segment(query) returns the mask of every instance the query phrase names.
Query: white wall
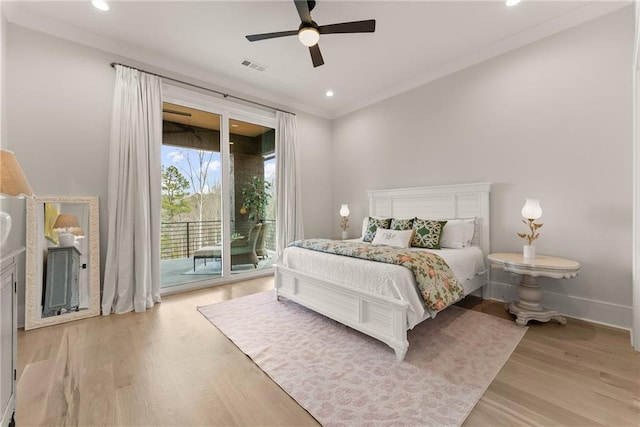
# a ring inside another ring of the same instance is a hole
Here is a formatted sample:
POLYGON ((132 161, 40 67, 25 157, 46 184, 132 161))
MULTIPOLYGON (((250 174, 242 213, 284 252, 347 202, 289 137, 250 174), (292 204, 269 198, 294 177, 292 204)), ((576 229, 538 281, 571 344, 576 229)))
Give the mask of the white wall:
MULTIPOLYGON (((631 327, 632 128, 631 113, 631 67, 634 24, 632 6, 532 44, 335 120, 333 126, 334 164, 334 204, 350 203, 352 224, 367 214, 366 190, 399 187, 487 181, 493 183, 491 198, 492 222, 492 251, 521 251, 523 242, 515 233, 526 230, 520 220, 520 211, 527 197, 540 198, 543 209, 541 236, 536 245, 539 253, 579 260, 583 266, 578 278, 570 280, 541 280, 545 292, 545 303, 568 315, 625 327, 631 327)), ((495 297, 507 299, 516 298, 505 274, 493 274, 495 297)), ((357 227, 352 227, 351 234, 357 236, 357 227)))
POLYGON ((298 113, 298 135, 300 147, 300 153, 302 189, 304 231, 306 238, 336 236, 336 231, 332 227, 332 221, 337 214, 337 209, 333 209, 331 202, 333 198, 333 190, 331 186, 332 166, 331 121, 304 113, 298 113))
MULTIPOLYGON (((3 12, 0 9, 0 147, 4 150, 14 150, 15 144, 12 144, 8 134, 9 124, 7 95, 8 69, 7 63, 8 39, 8 28, 9 24, 3 12)), ((2 197, 0 200, 0 211, 6 212, 12 217, 12 229, 4 246, 0 248, 0 257, 14 249, 24 246, 24 231, 25 199, 6 198, 2 197)), ((25 271, 25 255, 23 252, 17 259, 17 279, 18 283, 24 283, 25 271)), ((24 314, 24 303, 18 307, 18 318, 23 320, 24 314)), ((24 300, 24 290, 22 286, 18 291, 18 298, 24 300)), ((18 321, 21 326, 23 321, 18 321)), ((20 163, 22 159, 18 157, 20 163)))
POLYGON ((4 97, 6 85, 6 62, 7 40, 7 27, 8 23, 2 9, 0 9, 0 103, 0 146, 4 146, 6 131, 6 127, 5 123, 6 119, 6 97, 4 97))
POLYGON ((634 1, 635 11, 635 33, 633 73, 633 129, 634 133, 633 138, 634 150, 633 163, 633 177, 634 187, 633 192, 634 196, 633 209, 634 214, 633 223, 633 247, 632 251, 633 261, 633 302, 634 312, 633 323, 632 344, 636 351, 640 351, 640 27, 640 1, 634 1))
MULTIPOLYGON (((7 93, 7 114, 9 123, 8 136, 36 195, 100 196, 101 268, 104 272, 104 256, 106 252, 107 160, 112 101, 115 73, 109 63, 120 62, 158 72, 162 70, 105 52, 8 23, 9 40, 7 48, 9 89, 7 93)), ((329 168, 322 164, 331 162, 330 121, 299 112, 298 119, 302 164, 302 181, 304 196, 304 213, 309 215, 305 228, 308 235, 325 235, 331 228, 331 218, 324 213, 332 201, 332 190, 326 173, 329 168)), ((24 224, 21 224, 23 239, 15 244, 24 244, 24 224)), ((18 302, 24 304, 24 297, 18 302)))

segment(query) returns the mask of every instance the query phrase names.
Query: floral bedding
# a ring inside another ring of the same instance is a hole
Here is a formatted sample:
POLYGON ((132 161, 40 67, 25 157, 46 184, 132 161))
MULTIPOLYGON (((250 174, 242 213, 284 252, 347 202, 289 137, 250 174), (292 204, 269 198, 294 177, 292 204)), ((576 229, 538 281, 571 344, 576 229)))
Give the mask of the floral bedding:
POLYGON ((440 256, 429 252, 420 252, 381 245, 373 245, 361 242, 347 241, 337 241, 325 239, 308 239, 293 242, 289 245, 311 250, 345 256, 404 266, 412 271, 424 302, 427 309, 432 316, 446 307, 460 299, 465 292, 447 264, 440 256))

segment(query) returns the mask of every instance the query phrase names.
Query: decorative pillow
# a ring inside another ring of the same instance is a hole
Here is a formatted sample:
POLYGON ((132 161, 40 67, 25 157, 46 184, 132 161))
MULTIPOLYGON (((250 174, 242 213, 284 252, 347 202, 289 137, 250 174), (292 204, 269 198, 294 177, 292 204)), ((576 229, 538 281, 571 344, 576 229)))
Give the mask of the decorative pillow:
POLYGON ((390 218, 381 218, 369 217, 366 232, 363 237, 362 242, 372 242, 378 228, 387 229, 389 228, 390 218))
POLYGON ((366 234, 367 234, 368 224, 370 218, 379 219, 383 220, 387 218, 383 217, 371 217, 367 216, 363 218, 362 223, 361 239, 363 239, 366 234))
POLYGON ((440 247, 445 248, 463 248, 467 243, 466 237, 467 235, 467 225, 464 220, 448 220, 445 225, 440 239, 440 247))
POLYGON ((408 248, 412 240, 414 229, 406 230, 389 230, 379 229, 376 233, 374 238, 372 242, 373 245, 384 245, 401 248, 408 248))
POLYGON ((412 230, 413 220, 413 218, 409 219, 397 219, 393 218, 392 217, 391 222, 389 229, 394 230, 412 230))
POLYGON ((415 231, 412 242, 412 246, 433 249, 440 249, 440 239, 445 225, 448 221, 430 220, 415 218, 413 222, 413 228, 415 231))

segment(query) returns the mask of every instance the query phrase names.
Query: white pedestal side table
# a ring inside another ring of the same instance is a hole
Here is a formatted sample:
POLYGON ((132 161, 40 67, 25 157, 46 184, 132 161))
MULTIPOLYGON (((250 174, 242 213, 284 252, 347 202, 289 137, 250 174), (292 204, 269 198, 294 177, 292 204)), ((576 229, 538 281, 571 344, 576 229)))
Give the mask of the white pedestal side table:
POLYGON ((518 325, 525 326, 529 320, 535 320, 545 322, 552 320, 558 321, 561 325, 565 325, 567 321, 560 313, 554 310, 545 309, 540 303, 544 292, 537 281, 536 277, 547 277, 556 279, 576 277, 581 266, 579 262, 571 260, 546 256, 538 256, 534 259, 524 259, 523 254, 509 253, 495 253, 488 256, 492 268, 498 268, 510 273, 514 273, 523 276, 517 290, 520 301, 512 301, 504 305, 506 309, 517 317, 516 321, 518 325))

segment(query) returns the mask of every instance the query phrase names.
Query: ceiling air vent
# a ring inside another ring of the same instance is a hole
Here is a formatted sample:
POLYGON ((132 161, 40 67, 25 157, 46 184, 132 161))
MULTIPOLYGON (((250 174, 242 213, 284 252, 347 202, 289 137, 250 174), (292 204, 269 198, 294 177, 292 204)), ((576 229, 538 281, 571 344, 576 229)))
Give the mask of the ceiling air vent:
POLYGON ((247 59, 244 59, 241 64, 247 67, 258 71, 263 72, 268 70, 268 67, 264 65, 258 63, 254 61, 251 61, 247 59))

